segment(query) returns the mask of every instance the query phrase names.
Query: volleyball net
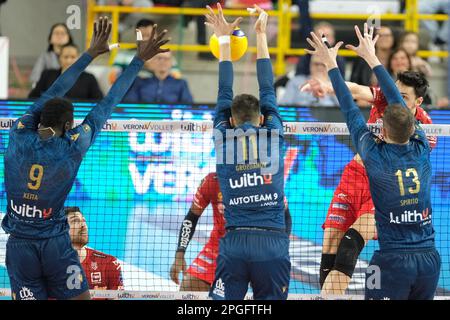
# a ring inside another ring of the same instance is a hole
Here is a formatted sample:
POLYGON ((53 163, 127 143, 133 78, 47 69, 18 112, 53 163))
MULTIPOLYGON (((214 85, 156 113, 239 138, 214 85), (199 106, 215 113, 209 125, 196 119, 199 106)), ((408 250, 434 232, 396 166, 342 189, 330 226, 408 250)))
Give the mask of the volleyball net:
MULTIPOLYGON (((179 292, 179 287, 170 278, 170 269, 174 261, 180 227, 202 180, 208 173, 215 171, 215 153, 212 135, 212 121, 194 120, 149 121, 129 120, 109 120, 84 159, 65 205, 79 207, 87 222, 89 240, 87 246, 116 258, 121 267, 123 290, 97 290, 105 287, 94 286, 93 296, 99 298, 134 299, 206 299, 207 293, 179 292)), ((290 236, 291 280, 289 287, 289 299, 320 299, 319 275, 324 223, 333 194, 340 180, 344 168, 355 155, 345 123, 305 122, 285 122, 285 193, 292 218, 292 231, 290 236)), ((437 145, 431 155, 433 172, 432 187, 433 222, 436 233, 436 245, 442 257, 442 268, 437 293, 438 298, 450 298, 450 253, 449 244, 450 172, 448 164, 450 145, 450 125, 423 125, 424 130, 430 135, 437 136, 437 145)), ((185 254, 187 266, 191 265, 208 241, 215 220, 209 205, 200 218, 193 238, 185 254)), ((347 299, 360 299, 364 293, 365 271, 372 255, 378 247, 377 241, 369 241, 359 258, 354 275, 347 291, 347 299)), ((5 263, 5 247, 7 235, 0 232, 0 295, 9 295, 9 281, 5 263)), ((3 157, 8 141, 8 130, 15 118, 0 118, 0 164, 3 168, 3 157)), ((2 169, 0 173, 1 186, 0 191, 1 219, 6 207, 6 196, 2 169)), ((98 281, 101 266, 91 264, 87 277, 98 281)), ((372 130, 381 130, 375 126, 372 130)))

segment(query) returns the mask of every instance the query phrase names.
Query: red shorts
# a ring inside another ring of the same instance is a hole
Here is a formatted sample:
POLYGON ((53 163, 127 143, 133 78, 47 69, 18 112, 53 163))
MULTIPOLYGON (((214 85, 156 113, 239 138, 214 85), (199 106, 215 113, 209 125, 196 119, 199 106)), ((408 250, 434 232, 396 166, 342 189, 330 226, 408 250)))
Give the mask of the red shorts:
POLYGON ((210 240, 204 247, 195 259, 190 266, 187 271, 190 275, 206 282, 212 284, 214 280, 216 267, 216 261, 219 251, 219 242, 210 240))
POLYGON ((344 169, 340 182, 334 193, 325 222, 322 227, 323 229, 330 228, 335 228, 344 232, 348 230, 360 216, 367 213, 374 214, 375 210, 370 193, 368 179, 366 171, 364 167, 354 160, 352 160, 344 169))

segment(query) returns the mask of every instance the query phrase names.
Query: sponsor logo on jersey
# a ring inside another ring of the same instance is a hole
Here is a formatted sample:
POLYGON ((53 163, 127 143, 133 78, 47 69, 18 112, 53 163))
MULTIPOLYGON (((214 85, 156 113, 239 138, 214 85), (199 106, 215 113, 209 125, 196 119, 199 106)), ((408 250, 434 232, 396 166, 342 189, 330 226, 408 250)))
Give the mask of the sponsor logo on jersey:
POLYGON ((417 210, 412 211, 406 210, 400 215, 394 216, 394 212, 390 212, 390 223, 398 224, 407 223, 412 223, 426 221, 431 221, 431 215, 428 208, 426 208, 421 212, 417 212, 417 210))
POLYGON ((345 217, 340 216, 340 215, 331 214, 328 216, 328 220, 339 223, 344 223, 346 221, 345 217))
POLYGON ((347 211, 349 209, 347 204, 337 203, 333 203, 332 206, 332 208, 339 209, 347 211))
POLYGON ((12 211, 17 215, 24 217, 31 218, 41 218, 48 219, 52 214, 52 208, 44 209, 40 209, 36 206, 35 205, 31 206, 27 204, 16 205, 12 199, 10 205, 12 211))
POLYGON ((91 275, 91 283, 94 284, 98 284, 102 283, 102 276, 101 272, 92 272, 91 275))
POLYGON ((80 134, 78 133, 76 134, 70 136, 72 137, 70 137, 72 141, 76 141, 79 137, 80 134))
POLYGON ((22 287, 22 288, 19 292, 19 296, 21 300, 36 300, 33 293, 30 289, 26 287, 22 287))
POLYGON ((220 278, 215 282, 215 286, 213 290, 213 294, 217 295, 218 296, 223 298, 225 295, 225 285, 221 278, 220 278))
POLYGON ((230 178, 229 181, 231 189, 236 189, 248 187, 255 187, 253 186, 272 184, 272 176, 271 174, 263 175, 258 175, 255 173, 251 174, 244 174, 238 179, 234 180, 230 178))
POLYGON ((229 205, 235 205, 246 204, 262 202, 266 202, 267 203, 260 205, 262 206, 277 205, 277 201, 272 201, 278 199, 278 195, 279 194, 275 193, 273 195, 269 193, 270 194, 259 194, 247 196, 243 196, 230 199, 229 205))

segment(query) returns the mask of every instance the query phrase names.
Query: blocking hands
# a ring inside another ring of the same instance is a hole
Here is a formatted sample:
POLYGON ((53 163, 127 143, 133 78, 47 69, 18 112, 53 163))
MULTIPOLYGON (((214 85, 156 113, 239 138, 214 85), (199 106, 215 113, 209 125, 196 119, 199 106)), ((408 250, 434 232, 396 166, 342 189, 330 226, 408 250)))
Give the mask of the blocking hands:
POLYGON ((217 37, 231 35, 236 27, 237 27, 242 20, 242 18, 240 17, 236 19, 231 23, 228 23, 225 18, 223 12, 221 5, 218 2, 217 7, 218 11, 217 15, 210 6, 206 6, 209 11, 205 16, 206 20, 205 24, 213 29, 214 32, 217 37))
POLYGON ((91 40, 90 46, 87 52, 94 58, 104 53, 109 52, 109 48, 108 41, 111 31, 113 25, 109 21, 108 17, 101 17, 96 21, 94 22, 93 33, 91 40))
POLYGON ((152 58, 156 55, 160 53, 164 53, 170 51, 169 49, 161 49, 162 45, 163 46, 171 40, 170 38, 164 39, 165 35, 167 34, 167 30, 163 30, 160 34, 157 29, 157 24, 153 25, 151 34, 149 40, 143 41, 141 32, 137 28, 137 51, 136 56, 144 61, 146 61, 152 58))

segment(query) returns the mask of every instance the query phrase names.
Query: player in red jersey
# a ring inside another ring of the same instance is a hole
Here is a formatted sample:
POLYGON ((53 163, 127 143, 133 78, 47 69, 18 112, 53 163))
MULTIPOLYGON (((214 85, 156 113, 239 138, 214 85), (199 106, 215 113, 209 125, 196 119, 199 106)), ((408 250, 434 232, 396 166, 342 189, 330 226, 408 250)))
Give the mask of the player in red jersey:
POLYGON ((85 273, 91 290, 123 290, 123 281, 121 273, 121 265, 115 257, 87 247, 85 246, 88 242, 88 229, 85 218, 78 207, 66 207, 65 211, 70 228, 70 236, 73 248, 78 252, 81 264, 85 273))
MULTIPOLYGON (((179 284, 179 274, 183 271, 183 279, 180 286, 180 291, 209 291, 211 285, 214 279, 216 266, 216 260, 219 250, 219 241, 225 234, 224 205, 222 201, 222 196, 217 178, 216 173, 209 173, 202 181, 194 197, 194 200, 181 226, 175 259, 170 270, 170 278, 177 284, 179 284), (189 268, 186 269, 186 262, 184 256, 188 245, 194 233, 199 218, 210 203, 212 205, 214 224, 208 241, 189 268)), ((285 214, 287 231, 290 235, 291 225, 291 217, 285 200, 286 209, 285 214)))
MULTIPOLYGON (((376 239, 376 231, 374 215, 374 206, 372 202, 366 171, 360 157, 357 153, 353 160, 345 167, 339 184, 333 196, 323 228, 324 234, 320 272, 320 285, 322 289, 322 294, 344 294, 352 277, 359 255, 367 242, 372 239, 376 239)), ((429 86, 428 82, 422 74, 410 71, 398 73, 396 84, 407 106, 421 124, 432 124, 431 117, 420 107, 429 86)), ((387 106, 387 102, 380 88, 363 86, 350 82, 346 82, 354 98, 360 105, 372 105, 368 123, 382 123, 383 114, 387 106)), ((301 90, 312 91, 318 98, 324 94, 334 94, 331 84, 314 80, 301 90)), ((428 136, 429 142, 432 149, 436 144, 436 137, 428 136)), ((379 134, 380 139, 384 138, 379 134)))

